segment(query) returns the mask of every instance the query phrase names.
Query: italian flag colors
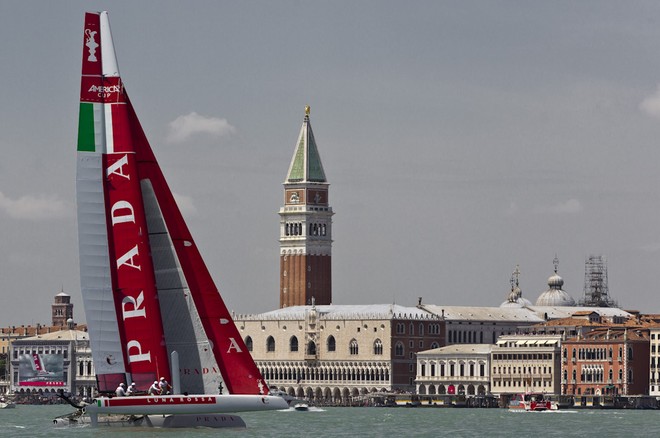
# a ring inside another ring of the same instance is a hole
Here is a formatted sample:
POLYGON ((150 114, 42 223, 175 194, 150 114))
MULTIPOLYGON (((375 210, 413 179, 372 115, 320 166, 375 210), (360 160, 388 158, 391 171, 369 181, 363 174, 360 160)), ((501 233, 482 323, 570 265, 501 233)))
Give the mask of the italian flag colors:
POLYGON ((104 142, 104 104, 100 103, 92 103, 80 102, 79 122, 78 141, 77 150, 80 152, 96 152, 105 153, 104 142))

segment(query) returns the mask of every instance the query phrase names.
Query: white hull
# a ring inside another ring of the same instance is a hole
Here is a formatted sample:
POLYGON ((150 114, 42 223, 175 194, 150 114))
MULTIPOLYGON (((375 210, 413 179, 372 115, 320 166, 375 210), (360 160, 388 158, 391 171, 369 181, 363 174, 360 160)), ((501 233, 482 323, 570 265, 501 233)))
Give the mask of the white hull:
MULTIPOLYGON (((177 415, 151 415, 147 416, 123 415, 99 415, 95 426, 100 427, 143 427, 166 428, 194 428, 198 427, 217 428, 245 428, 246 425, 242 418, 233 414, 181 414, 177 415)), ((92 426, 92 421, 91 416, 71 414, 72 415, 55 418, 54 422, 55 426, 92 426)))
POLYGON ((288 405, 282 398, 274 396, 246 395, 163 395, 161 396, 140 396, 107 398, 103 397, 95 399, 93 403, 85 407, 85 411, 91 416, 102 414, 147 415, 189 414, 205 414, 210 413, 219 414, 240 412, 287 409, 288 405))

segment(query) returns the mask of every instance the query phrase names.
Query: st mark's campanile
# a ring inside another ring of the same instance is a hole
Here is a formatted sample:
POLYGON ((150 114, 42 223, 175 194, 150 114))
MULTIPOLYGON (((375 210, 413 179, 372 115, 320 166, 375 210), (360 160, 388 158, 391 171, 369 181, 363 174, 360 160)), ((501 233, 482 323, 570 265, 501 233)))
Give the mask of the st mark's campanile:
POLYGON ((284 205, 280 209, 280 308, 301 305, 328 305, 332 303, 331 275, 332 219, 333 211, 329 205, 328 192, 329 188, 313 134, 309 116, 310 110, 309 105, 306 109, 302 126, 284 185, 284 205))

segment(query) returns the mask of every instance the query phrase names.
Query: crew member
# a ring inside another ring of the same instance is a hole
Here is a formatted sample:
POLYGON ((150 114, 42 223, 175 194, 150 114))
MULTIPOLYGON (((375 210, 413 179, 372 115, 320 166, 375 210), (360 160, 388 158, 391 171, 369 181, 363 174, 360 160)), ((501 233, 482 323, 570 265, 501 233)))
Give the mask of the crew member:
POLYGON ((128 388, 126 392, 127 395, 130 396, 135 395, 137 391, 136 383, 134 381, 128 388))
POLYGON ((170 394, 170 391, 171 387, 164 377, 161 377, 159 382, 160 392, 162 394, 170 394))
POLYGON ((121 397, 126 396, 126 391, 125 386, 126 386, 122 381, 116 389, 115 394, 116 392, 116 396, 121 397))
POLYGON ((160 395, 160 388, 159 383, 158 381, 154 381, 154 383, 149 387, 148 392, 149 395, 160 395))

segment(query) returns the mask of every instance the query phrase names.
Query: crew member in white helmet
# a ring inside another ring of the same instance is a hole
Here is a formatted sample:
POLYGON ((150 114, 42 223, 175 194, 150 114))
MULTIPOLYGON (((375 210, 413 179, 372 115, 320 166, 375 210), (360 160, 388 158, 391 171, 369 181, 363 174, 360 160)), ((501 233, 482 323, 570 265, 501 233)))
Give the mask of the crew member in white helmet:
POLYGON ((126 386, 122 381, 116 389, 115 394, 116 392, 116 396, 121 397, 126 396, 126 391, 125 386, 126 386))
POLYGON ((149 395, 160 395, 160 388, 159 383, 158 381, 154 381, 154 383, 149 387, 148 392, 149 395))
POLYGON ((164 377, 161 377, 159 383, 161 394, 170 394, 171 387, 164 377))

